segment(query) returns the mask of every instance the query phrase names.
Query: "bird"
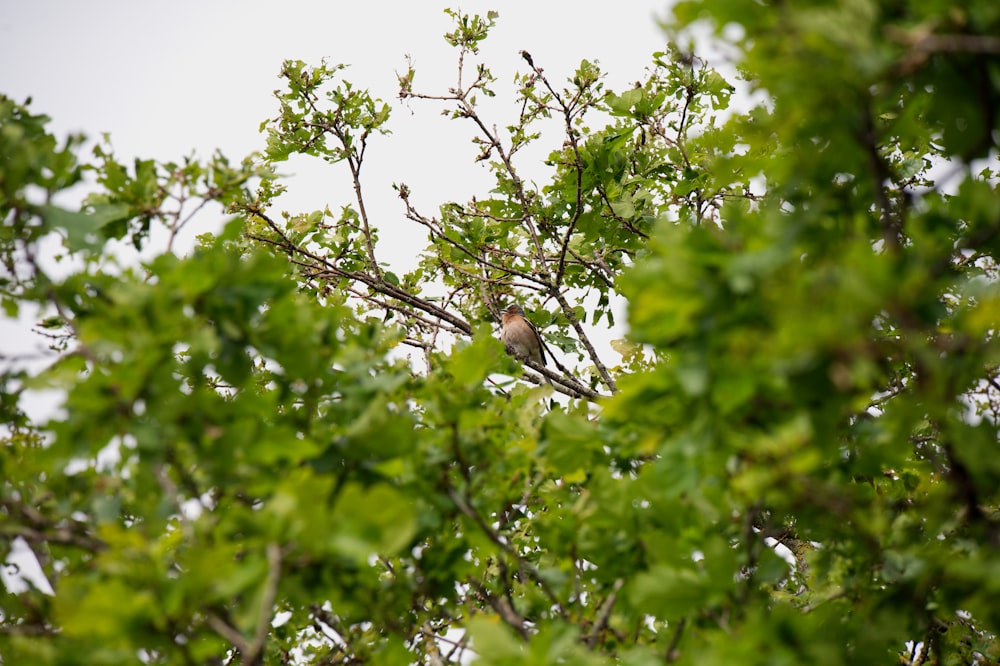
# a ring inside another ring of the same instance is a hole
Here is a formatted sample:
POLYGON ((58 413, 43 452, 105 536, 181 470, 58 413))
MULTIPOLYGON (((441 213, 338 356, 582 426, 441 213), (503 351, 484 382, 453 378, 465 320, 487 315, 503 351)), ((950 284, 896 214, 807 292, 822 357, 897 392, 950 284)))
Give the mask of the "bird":
POLYGON ((508 353, 530 360, 543 366, 547 365, 540 336, 534 326, 526 317, 523 308, 516 304, 509 304, 502 314, 500 338, 508 353))

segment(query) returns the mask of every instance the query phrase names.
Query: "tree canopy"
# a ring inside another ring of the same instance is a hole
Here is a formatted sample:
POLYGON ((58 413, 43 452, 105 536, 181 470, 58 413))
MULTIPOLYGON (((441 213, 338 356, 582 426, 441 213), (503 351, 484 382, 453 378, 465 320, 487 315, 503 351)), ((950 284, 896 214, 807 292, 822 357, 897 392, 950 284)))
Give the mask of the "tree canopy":
POLYGON ((392 106, 346 78, 343 65, 286 61, 261 152, 243 159, 120 160, 106 141, 82 156, 83 137, 55 138, 28 104, 0 97, 0 301, 7 317, 32 316, 51 353, 42 370, 5 351, 0 359, 0 556, 29 552, 51 585, 6 590, 0 605, 0 664, 428 664, 889 663, 1000 663, 1000 192, 1000 8, 994 2, 682 0, 664 23, 669 39, 632 88, 609 90, 597 63, 583 60, 575 72, 552 72, 525 51, 519 74, 494 73, 478 51, 498 17, 451 13, 458 82, 448 90, 424 90, 412 64, 399 75, 399 99, 416 112, 444 112, 473 137, 475 162, 490 171, 493 189, 422 211, 400 173, 398 221, 371 218, 363 166, 405 146, 405 136, 390 135, 392 106), (283 212, 281 164, 292 157, 322 160, 353 202, 337 210, 283 212), (556 362, 546 366, 507 355, 497 336, 498 315, 510 301, 522 304, 556 362), (427 230, 417 263, 404 269, 384 261, 395 223, 427 230), (229 221, 186 255, 174 251, 172 239, 222 206, 229 221), (60 408, 43 424, 26 417, 21 398, 39 389, 57 389, 60 408), (146 262, 123 258, 120 247, 142 248, 155 228, 166 230, 167 246, 146 262), (66 206, 60 194, 90 183, 81 207, 66 206))

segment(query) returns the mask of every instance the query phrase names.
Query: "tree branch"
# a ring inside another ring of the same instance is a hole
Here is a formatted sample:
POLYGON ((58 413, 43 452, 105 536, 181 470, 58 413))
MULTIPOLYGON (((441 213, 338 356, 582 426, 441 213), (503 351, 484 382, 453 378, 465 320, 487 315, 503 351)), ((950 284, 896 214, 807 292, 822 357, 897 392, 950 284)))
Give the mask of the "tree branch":
POLYGON ((600 634, 606 626, 617 598, 617 594, 624 585, 624 579, 620 578, 615 581, 611 592, 602 605, 590 633, 585 642, 589 649, 593 649, 596 645, 599 638, 600 634))
POLYGON ((274 542, 267 544, 266 552, 268 564, 267 576, 259 610, 254 636, 249 640, 227 621, 214 613, 207 614, 206 624, 233 645, 241 654, 241 662, 247 666, 258 666, 263 663, 263 648, 270 629, 275 599, 280 578, 282 557, 280 547, 274 542))
POLYGON ((446 492, 458 509, 475 523, 483 533, 505 553, 518 562, 519 568, 527 573, 538 585, 563 617, 566 617, 567 613, 563 605, 552 591, 548 584, 541 576, 536 568, 531 563, 526 561, 514 548, 500 537, 456 490, 450 485, 446 485, 446 492))

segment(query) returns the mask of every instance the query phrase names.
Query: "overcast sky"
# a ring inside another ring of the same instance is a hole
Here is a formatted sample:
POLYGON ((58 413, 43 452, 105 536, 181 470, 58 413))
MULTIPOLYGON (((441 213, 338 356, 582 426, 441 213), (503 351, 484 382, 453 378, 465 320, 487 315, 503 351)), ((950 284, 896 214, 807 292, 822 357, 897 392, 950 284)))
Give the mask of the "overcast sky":
POLYGON ((32 95, 37 109, 51 113, 55 131, 111 132, 120 151, 166 158, 189 146, 205 151, 217 147, 232 155, 258 147, 256 125, 276 108, 271 96, 282 59, 295 58, 314 63, 323 58, 352 65, 349 77, 391 100, 397 89, 394 71, 403 71, 406 53, 414 57, 422 80, 453 81, 452 52, 440 36, 451 27, 444 7, 482 14, 493 8, 501 14, 484 54, 503 83, 516 68, 524 69, 517 52, 526 48, 549 74, 568 75, 582 58, 599 59, 619 83, 636 79, 664 39, 654 19, 663 13, 666 1, 638 0, 619 3, 500 0, 459 3, 433 1, 350 2, 230 0, 177 0, 157 3, 128 0, 34 0, 30 2, 5 2, 0 15, 0 90, 16 98, 32 95))
MULTIPOLYGON (((394 105, 391 136, 370 148, 369 185, 371 196, 393 199, 389 184, 403 180, 412 187, 418 204, 467 198, 472 192, 453 180, 477 175, 469 168, 475 153, 469 143, 472 127, 446 123, 431 104, 398 104, 396 72, 404 72, 407 53, 417 65, 416 89, 439 92, 455 82, 454 52, 441 37, 451 26, 444 7, 482 14, 496 8, 501 16, 481 55, 496 74, 498 98, 510 99, 513 72, 526 70, 518 52, 526 49, 553 80, 564 81, 584 58, 600 61, 611 87, 620 88, 641 77, 653 51, 661 50, 665 39, 655 20, 665 12, 666 0, 549 2, 528 0, 454 2, 401 0, 386 2, 257 1, 253 0, 146 2, 131 0, 9 0, 0 13, 0 91, 20 101, 31 95, 34 110, 52 116, 51 129, 58 135, 80 130, 95 139, 107 131, 120 158, 178 159, 193 150, 205 157, 217 148, 235 160, 264 145, 257 126, 277 108, 272 92, 280 85, 277 74, 284 59, 350 64, 346 77, 394 105)), ((311 210, 336 202, 338 192, 318 192, 292 181, 293 202, 311 210)), ((495 117, 502 128, 513 116, 495 117)), ((289 171, 302 175, 296 163, 289 171)), ((399 219, 397 201, 391 211, 399 219)), ((325 185, 333 183, 329 170, 325 185)))

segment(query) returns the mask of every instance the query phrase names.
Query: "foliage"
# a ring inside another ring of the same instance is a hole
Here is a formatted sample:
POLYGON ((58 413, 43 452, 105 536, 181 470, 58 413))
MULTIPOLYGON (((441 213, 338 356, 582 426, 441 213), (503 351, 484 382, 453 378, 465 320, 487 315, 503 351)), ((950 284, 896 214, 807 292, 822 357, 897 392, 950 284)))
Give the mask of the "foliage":
POLYGON ((986 0, 959 7, 918 2, 711 2, 679 2, 668 27, 679 45, 692 28, 724 40, 757 104, 744 113, 729 108, 734 87, 700 58, 676 45, 656 54, 646 77, 628 90, 607 91, 597 64, 586 61, 560 85, 526 52, 507 124, 488 118, 482 100, 500 96, 497 78, 476 56, 496 18, 452 14, 459 83, 443 93, 419 90, 412 65, 400 77, 400 97, 412 105, 435 104, 467 127, 496 184, 488 196, 443 204, 435 215, 415 208, 408 185, 397 184, 402 210, 429 238, 416 269, 398 274, 380 258, 386 229, 366 212, 363 167, 390 128, 390 106, 343 78, 343 67, 286 61, 264 152, 233 166, 226 158, 121 164, 105 142, 82 164, 76 136, 60 146, 26 105, 0 101, 0 250, 5 269, 0 295, 8 317, 36 306, 54 355, 42 373, 3 357, 0 548, 6 558, 17 539, 36 556, 55 593, 35 588, 3 596, 0 653, 3 663, 439 663, 474 658, 485 664, 824 663, 997 663, 1000 567, 1000 342, 1000 201, 996 163, 1000 122, 1000 10, 986 0), (295 154, 322 159, 343 175, 355 201, 339 212, 280 213, 278 165, 295 154), (506 356, 490 325, 509 301, 521 301, 559 361, 554 369, 506 356), (170 245, 195 213, 221 204, 234 218, 183 258, 170 245), (63 408, 47 423, 30 423, 17 404, 25 390, 63 390, 63 408), (109 240, 141 247, 155 227, 167 230, 167 250, 137 266, 116 258, 109 240), (56 279, 38 252, 55 233, 79 267, 56 279), (55 201, 89 172, 98 186, 75 211, 55 201), (606 340, 622 303, 628 306, 628 340, 606 340), (550 150, 544 166, 523 163, 531 143, 550 150))

